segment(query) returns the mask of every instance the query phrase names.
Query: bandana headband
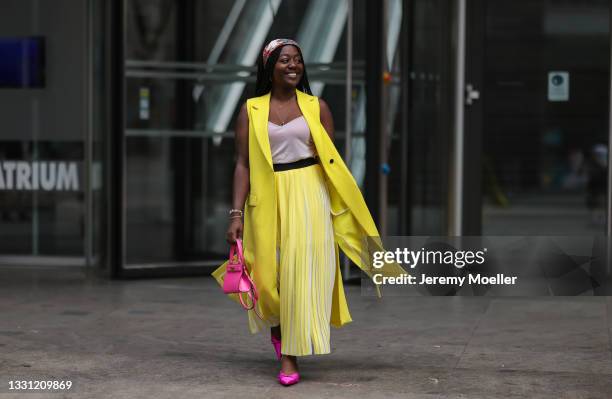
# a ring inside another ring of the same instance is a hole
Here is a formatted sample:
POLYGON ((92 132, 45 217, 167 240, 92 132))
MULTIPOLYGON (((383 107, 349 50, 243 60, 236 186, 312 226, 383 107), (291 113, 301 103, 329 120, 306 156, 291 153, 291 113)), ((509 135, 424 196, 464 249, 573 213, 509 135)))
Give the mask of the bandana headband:
POLYGON ((292 45, 296 47, 301 50, 297 42, 293 40, 289 39, 274 39, 267 44, 263 51, 262 58, 263 56, 263 62, 264 66, 265 66, 271 53, 278 48, 285 45, 292 45))

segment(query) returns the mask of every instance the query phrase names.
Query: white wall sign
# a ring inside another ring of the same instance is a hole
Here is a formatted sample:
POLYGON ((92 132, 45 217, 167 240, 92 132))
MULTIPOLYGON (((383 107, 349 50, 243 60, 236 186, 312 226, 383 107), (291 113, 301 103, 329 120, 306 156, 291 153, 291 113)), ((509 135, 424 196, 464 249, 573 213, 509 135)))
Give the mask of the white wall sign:
POLYGON ((548 100, 557 102, 562 101, 569 101, 569 72, 565 71, 550 71, 548 74, 548 100))
POLYGON ((79 179, 78 175, 77 162, 37 162, 15 161, 4 161, 0 163, 0 190, 33 190, 56 191, 79 191, 79 179))

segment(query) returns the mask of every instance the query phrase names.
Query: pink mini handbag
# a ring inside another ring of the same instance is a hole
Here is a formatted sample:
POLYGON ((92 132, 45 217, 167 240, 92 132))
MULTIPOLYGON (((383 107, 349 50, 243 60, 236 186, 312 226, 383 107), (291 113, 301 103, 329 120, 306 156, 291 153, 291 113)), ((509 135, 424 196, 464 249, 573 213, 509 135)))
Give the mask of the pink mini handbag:
POLYGON ((223 283, 223 291, 227 294, 238 294, 240 302, 245 310, 253 310, 259 318, 262 318, 256 310, 256 305, 258 298, 258 294, 254 283, 248 274, 244 258, 242 242, 240 239, 236 239, 236 243, 231 245, 230 249, 229 260, 226 267, 226 271, 223 283), (245 292, 250 299, 251 305, 248 305, 243 297, 245 292))

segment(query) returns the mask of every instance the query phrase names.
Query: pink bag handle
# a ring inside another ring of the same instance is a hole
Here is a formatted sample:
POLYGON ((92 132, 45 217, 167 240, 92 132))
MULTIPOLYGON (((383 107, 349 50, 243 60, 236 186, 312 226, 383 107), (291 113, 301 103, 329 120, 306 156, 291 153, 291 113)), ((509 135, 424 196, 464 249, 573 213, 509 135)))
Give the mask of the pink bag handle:
POLYGON ((241 264, 245 265, 246 263, 244 257, 243 251, 242 240, 237 238, 235 244, 231 244, 229 258, 232 259, 234 258, 236 250, 238 251, 238 259, 241 264))
POLYGON ((250 285, 250 290, 246 293, 251 301, 250 307, 246 302, 241 293, 237 293, 241 304, 245 310, 253 310, 258 317, 263 320, 263 317, 259 313, 256 308, 256 304, 258 299, 258 293, 255 285, 248 272, 245 267, 246 263, 244 256, 242 241, 241 239, 236 239, 236 242, 230 246, 230 263, 228 263, 228 268, 230 264, 235 265, 237 264, 232 263, 237 251, 239 265, 241 265, 242 269, 242 274, 248 281, 250 285))

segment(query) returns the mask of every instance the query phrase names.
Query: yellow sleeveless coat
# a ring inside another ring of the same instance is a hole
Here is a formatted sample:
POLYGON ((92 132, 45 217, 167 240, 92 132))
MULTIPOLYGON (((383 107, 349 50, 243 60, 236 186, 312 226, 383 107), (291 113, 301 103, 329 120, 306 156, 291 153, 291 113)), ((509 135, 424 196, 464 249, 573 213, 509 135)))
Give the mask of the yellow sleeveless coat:
MULTIPOLYGON (((336 270, 332 304, 331 325, 338 328, 352 321, 347 305, 341 277, 338 247, 361 269, 370 277, 379 273, 385 276, 398 276, 407 272, 396 263, 388 263, 379 269, 373 268, 371 260, 373 251, 383 251, 378 231, 356 182, 320 121, 320 110, 318 98, 296 90, 298 104, 310 130, 325 176, 330 196, 336 253, 336 270)), ((277 289, 276 228, 277 208, 273 165, 267 129, 270 97, 270 93, 263 96, 247 99, 247 108, 249 123, 249 154, 250 190, 245 202, 243 240, 245 262, 258 290, 262 316, 268 320, 280 317, 279 293, 277 289)), ((213 272, 213 276, 222 287, 227 260, 213 272)), ((382 297, 379 288, 376 286, 378 297, 382 297)), ((236 295, 230 295, 236 300, 236 295)))

